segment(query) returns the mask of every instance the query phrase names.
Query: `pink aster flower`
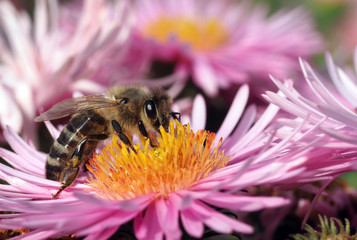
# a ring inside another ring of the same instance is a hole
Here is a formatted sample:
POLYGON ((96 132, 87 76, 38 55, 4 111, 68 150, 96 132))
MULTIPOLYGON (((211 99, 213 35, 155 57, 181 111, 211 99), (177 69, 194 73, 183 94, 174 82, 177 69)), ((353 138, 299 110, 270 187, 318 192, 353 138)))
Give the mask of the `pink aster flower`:
MULTIPOLYGON (((304 145, 312 150, 305 156, 307 159, 305 166, 305 171, 299 176, 300 180, 297 182, 291 182, 292 186, 296 186, 300 183, 322 180, 326 181, 324 185, 317 194, 318 197, 325 187, 333 180, 344 172, 357 170, 356 125, 357 121, 357 116, 355 112, 357 87, 356 82, 356 77, 336 66, 333 62, 331 57, 328 53, 326 56, 328 70, 335 86, 335 89, 326 81, 320 79, 307 62, 300 60, 301 67, 306 80, 311 90, 309 94, 306 90, 303 94, 294 88, 291 81, 286 81, 285 84, 272 77, 273 82, 279 87, 280 94, 267 91, 264 97, 269 101, 275 104, 292 115, 295 119, 282 118, 278 120, 281 124, 287 126, 277 131, 277 135, 283 138, 287 134, 283 131, 289 133, 291 128, 300 125, 301 129, 293 141, 295 145, 304 145)), ((317 200, 317 196, 309 209, 304 221, 306 221, 308 216, 317 200)), ((357 62, 357 49, 355 52, 355 62, 357 62)))
POLYGON ((117 79, 113 79, 114 76, 129 74, 130 71, 121 72, 121 64, 126 61, 121 53, 125 48, 128 36, 131 19, 126 1, 110 2, 99 0, 70 3, 59 6, 57 1, 36 1, 33 22, 26 12, 18 10, 8 1, 1 1, 0 6, 0 107, 0 122, 3 129, 8 124, 17 132, 23 132, 26 136, 34 138, 35 127, 33 121, 40 108, 46 108, 68 96, 74 91, 93 92, 100 92, 117 79), (106 75, 109 71, 113 77, 101 77, 105 67, 106 75))
MULTIPOLYGON (((315 194, 317 194, 311 204, 304 205, 301 212, 306 215, 302 223, 305 223, 313 208, 319 210, 327 215, 332 214, 331 208, 318 201, 318 196, 323 195, 327 195, 324 189, 335 179, 340 175, 348 171, 357 171, 357 165, 356 130, 357 116, 355 110, 356 103, 357 83, 357 79, 355 74, 348 70, 343 70, 334 64, 330 55, 326 54, 327 69, 334 85, 322 78, 316 73, 313 70, 307 62, 300 60, 301 67, 306 82, 309 89, 299 90, 293 87, 292 81, 285 81, 284 83, 272 77, 273 81, 279 89, 279 93, 275 93, 268 91, 264 96, 269 102, 273 103, 290 114, 278 119, 277 122, 284 126, 275 132, 278 138, 284 139, 286 135, 290 133, 292 128, 300 127, 299 133, 293 137, 291 143, 293 148, 300 146, 301 149, 310 149, 304 157, 306 161, 304 165, 305 170, 300 174, 296 182, 290 182, 290 187, 320 180, 324 180, 323 185, 320 189, 311 185, 305 185, 303 189, 315 194)), ((334 195, 328 195, 331 200, 336 199, 334 195)), ((354 57, 357 64, 357 48, 354 57)), ((289 181, 285 181, 285 188, 289 185, 289 181)), ((355 63, 355 69, 357 73, 357 66, 355 63)), ((336 210, 336 206, 332 208, 336 210)))
MULTIPOLYGON (((311 92, 309 95, 306 93, 302 94, 294 88, 291 81, 287 81, 285 84, 272 77, 273 82, 278 86, 283 95, 270 92, 266 93, 265 98, 291 114, 301 119, 305 119, 308 125, 312 125, 315 131, 311 131, 315 134, 311 136, 321 138, 320 143, 322 146, 322 142, 330 147, 341 148, 347 147, 348 145, 352 148, 356 148, 357 124, 357 115, 355 111, 355 107, 357 103, 356 92, 357 94, 357 77, 352 75, 350 71, 344 71, 333 63, 331 56, 327 53, 326 58, 328 71, 335 86, 334 90, 327 81, 321 80, 319 76, 314 72, 307 62, 300 60, 301 67, 311 92), (326 135, 333 138, 324 138, 326 135)), ((357 62, 357 50, 355 50, 355 63, 357 62)), ((355 64, 355 69, 357 72, 357 65, 355 64)), ((294 124, 292 121, 288 124, 294 124)))
POLYGON ((234 84, 241 84, 257 78, 261 80, 255 84, 254 88, 260 88, 271 83, 267 77, 269 73, 278 76, 284 77, 293 69, 297 67, 296 58, 300 56, 307 57, 319 51, 322 46, 321 38, 315 30, 311 19, 304 9, 299 8, 289 11, 283 10, 267 17, 268 9, 261 5, 253 5, 243 2, 225 0, 221 1, 207 0, 192 1, 188 0, 179 1, 169 0, 139 1, 135 1, 137 40, 144 52, 151 51, 151 58, 156 60, 177 62, 176 71, 181 71, 191 75, 196 85, 201 88, 210 96, 214 96, 218 94, 219 89, 225 89, 234 84))
MULTIPOLYGON (((88 167, 90 174, 84 174, 69 188, 62 192, 58 199, 51 199, 51 193, 55 193, 61 184, 44 178, 45 154, 37 151, 31 145, 26 143, 9 128, 3 133, 14 152, 0 148, 0 154, 13 168, 0 163, 0 177, 9 184, 0 186, 0 210, 12 213, 1 214, 0 228, 7 229, 27 228, 32 231, 21 236, 30 239, 43 239, 63 236, 70 234, 87 239, 107 239, 116 232, 121 225, 133 220, 133 230, 137 239, 179 239, 182 235, 182 230, 194 237, 199 238, 203 236, 205 226, 218 233, 252 233, 254 228, 240 220, 226 216, 213 207, 222 208, 243 212, 248 212, 282 206, 288 203, 285 199, 278 197, 252 197, 239 190, 255 185, 269 183, 277 183, 298 175, 302 170, 290 171, 298 164, 275 161, 276 157, 285 157, 280 153, 281 147, 268 148, 271 135, 263 133, 279 108, 269 106, 255 124, 256 108, 251 106, 244 111, 248 96, 248 88, 245 84, 237 94, 228 113, 217 134, 199 130, 195 132, 191 130, 189 125, 183 126, 176 122, 176 127, 171 123, 170 132, 161 131, 162 137, 158 137, 159 147, 151 150, 147 141, 135 144, 136 153, 120 145, 115 135, 94 157, 88 167)), ((203 98, 199 96, 194 101, 191 125, 195 128, 202 129, 204 123, 201 119, 205 108, 203 98)), ((52 127, 48 128, 54 135, 58 135, 58 131, 52 127)), ((294 159, 287 155, 285 161, 294 159)))

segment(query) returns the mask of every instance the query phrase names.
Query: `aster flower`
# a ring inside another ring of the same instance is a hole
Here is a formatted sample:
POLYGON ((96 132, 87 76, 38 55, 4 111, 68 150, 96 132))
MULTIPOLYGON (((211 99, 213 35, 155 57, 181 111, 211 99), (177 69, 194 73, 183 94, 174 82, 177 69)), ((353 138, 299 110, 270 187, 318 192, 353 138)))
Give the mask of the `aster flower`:
MULTIPOLYGON (((300 119, 306 119, 309 125, 314 125, 317 136, 323 140, 323 136, 327 135, 333 137, 333 139, 328 139, 324 142, 330 147, 343 148, 349 146, 355 149, 357 131, 356 130, 357 116, 355 112, 355 107, 357 103, 356 95, 357 91, 357 78, 338 67, 333 63, 331 56, 327 53, 326 58, 328 71, 335 86, 334 90, 327 81, 320 80, 308 63, 302 60, 300 62, 305 78, 311 90, 310 96, 305 97, 298 92, 293 86, 291 81, 288 81, 284 84, 272 77, 273 81, 284 95, 281 95, 268 91, 264 97, 269 101, 275 104, 286 111, 300 119)), ((357 49, 355 52, 355 62, 357 62, 357 49)), ((357 64, 355 68, 357 72, 357 64)))
MULTIPOLYGON (((51 200, 51 193, 57 192, 60 183, 44 179, 45 154, 37 151, 33 147, 22 140, 9 128, 5 130, 5 136, 14 152, 0 148, 0 154, 13 168, 0 164, 0 177, 10 185, 0 185, 0 209, 9 213, 0 215, 0 228, 7 229, 25 228, 33 231, 22 236, 31 239, 58 237, 73 233, 78 237, 84 236, 88 239, 106 239, 116 232, 121 225, 132 220, 135 236, 139 239, 162 239, 165 235, 166 239, 178 239, 183 235, 179 226, 180 219, 183 229, 190 235, 197 238, 202 237, 205 225, 218 233, 229 233, 234 232, 251 233, 254 229, 249 225, 220 213, 214 208, 223 208, 246 212, 281 206, 288 203, 285 199, 278 197, 251 197, 240 190, 252 185, 277 182, 297 175, 301 171, 289 172, 295 165, 282 163, 266 164, 277 152, 272 149, 269 153, 264 151, 271 137, 262 133, 278 110, 275 106, 270 106, 251 129, 256 112, 254 107, 249 107, 243 115, 248 96, 248 86, 243 86, 238 93, 225 120, 217 134, 211 133, 201 130, 194 132, 190 129, 190 125, 183 126, 177 122, 175 128, 171 121, 169 134, 162 130, 158 148, 150 149, 148 140, 135 144, 136 152, 130 151, 114 136, 101 151, 96 154, 88 166, 89 176, 77 179, 76 183, 61 194, 59 198, 51 200), (233 129, 239 120, 241 121, 236 130, 233 129)), ((202 113, 202 97, 197 97, 193 106, 192 125, 200 129, 202 113)), ((54 135, 59 133, 51 126, 49 129, 54 135)))
MULTIPOLYGON (((357 87, 356 78, 349 70, 343 70, 334 64, 331 56, 327 52, 326 57, 327 68, 334 86, 314 72, 308 63, 300 59, 300 64, 306 81, 310 89, 299 90, 293 86, 293 82, 289 80, 282 82, 271 76, 273 81, 279 89, 279 93, 267 91, 264 96, 269 102, 273 103, 290 114, 278 117, 276 123, 283 125, 276 132, 275 137, 282 139, 299 125, 299 132, 291 138, 290 146, 285 146, 286 152, 296 148, 308 150, 304 156, 304 171, 293 181, 288 180, 284 182, 284 188, 298 186, 305 191, 312 193, 316 196, 311 203, 298 199, 300 217, 305 216, 303 223, 305 223, 310 214, 314 209, 328 215, 333 215, 338 207, 330 206, 318 199, 320 195, 328 196, 330 202, 338 204, 342 201, 341 193, 337 198, 338 191, 328 195, 324 190, 330 183, 343 173, 357 170, 356 125, 356 115, 355 111, 357 87), (320 188, 307 183, 321 180, 324 182, 320 188)), ((278 214, 281 218, 285 216, 290 207, 278 214)), ((276 227, 270 226, 268 231, 272 237, 272 230, 276 227)), ((355 50, 355 62, 357 62, 357 50, 355 50)), ((277 220, 272 225, 278 225, 277 220)))
POLYGON ((0 91, 1 95, 0 110, 0 120, 1 126, 10 125, 17 132, 22 132, 28 137, 34 139, 35 128, 33 119, 40 108, 46 108, 56 102, 70 96, 72 92, 79 91, 88 92, 92 91, 100 92, 113 82, 114 78, 101 77, 103 71, 109 72, 109 66, 105 63, 111 61, 110 70, 112 76, 117 76, 124 57, 118 52, 123 52, 128 35, 131 20, 126 1, 115 2, 99 1, 89 1, 69 3, 59 6, 57 1, 36 1, 34 12, 34 20, 24 11, 16 10, 10 1, 0 1, 0 91), (113 57, 115 51, 117 58, 113 57))
MULTIPOLYGON (((220 1, 208 0, 190 1, 158 0, 150 1, 140 0, 135 2, 137 42, 146 51, 152 48, 151 57, 156 60, 177 62, 176 71, 184 72, 191 75, 196 85, 201 88, 210 96, 216 96, 220 88, 227 88, 233 84, 241 84, 249 81, 253 78, 267 79, 268 73, 283 77, 297 66, 295 59, 299 56, 307 57, 319 51, 322 46, 321 38, 314 30, 312 21, 304 9, 299 8, 289 11, 284 10, 276 13, 271 16, 267 17, 268 9, 261 5, 252 6, 246 2, 242 2, 226 0, 220 1)), ((265 81, 257 83, 255 88, 259 88, 271 82, 265 81)))
MULTIPOLYGON (((291 81, 286 81, 283 83, 272 77, 273 82, 278 86, 281 94, 267 91, 264 97, 269 101, 292 115, 276 120, 284 126, 278 130, 276 136, 282 139, 296 126, 301 126, 300 131, 292 140, 295 146, 298 145, 302 148, 310 149, 305 166, 307 170, 301 175, 300 183, 309 182, 316 180, 327 180, 325 187, 334 179, 341 174, 348 171, 353 171, 357 169, 356 126, 357 116, 354 109, 356 102, 355 97, 356 89, 356 78, 350 74, 335 65, 332 60, 331 56, 327 53, 326 57, 328 70, 335 86, 335 90, 327 81, 322 80, 313 70, 307 62, 300 60, 301 67, 306 80, 311 90, 310 93, 304 90, 302 95, 298 90, 294 88, 291 81)), ((357 60, 357 53, 355 50, 355 60, 357 60)))

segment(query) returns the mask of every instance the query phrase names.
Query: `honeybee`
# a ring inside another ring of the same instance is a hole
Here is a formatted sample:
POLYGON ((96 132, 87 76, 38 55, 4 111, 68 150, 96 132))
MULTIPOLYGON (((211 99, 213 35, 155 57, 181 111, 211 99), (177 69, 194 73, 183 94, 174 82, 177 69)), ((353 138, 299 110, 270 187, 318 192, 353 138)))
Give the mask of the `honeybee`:
POLYGON ((60 193, 74 182, 78 175, 80 168, 84 168, 89 159, 91 158, 96 147, 99 142, 108 138, 113 134, 118 134, 120 140, 134 151, 135 150, 128 136, 135 134, 140 134, 149 139, 152 147, 156 147, 149 135, 148 131, 159 132, 160 125, 168 132, 170 116, 180 121, 180 113, 171 111, 172 100, 165 91, 159 88, 148 88, 141 86, 129 86, 127 87, 113 87, 105 94, 86 96, 65 100, 55 105, 47 111, 35 118, 36 122, 58 119, 66 116, 73 115, 67 125, 65 126, 57 140, 53 143, 46 160, 46 178, 61 182, 61 187, 51 198, 57 198, 60 193))

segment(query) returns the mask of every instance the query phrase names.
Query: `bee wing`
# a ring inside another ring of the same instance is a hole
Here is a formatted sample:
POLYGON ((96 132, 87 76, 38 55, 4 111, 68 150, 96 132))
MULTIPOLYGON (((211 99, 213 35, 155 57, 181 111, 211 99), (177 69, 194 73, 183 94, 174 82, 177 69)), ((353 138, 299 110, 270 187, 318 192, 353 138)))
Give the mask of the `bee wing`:
POLYGON ((120 103, 116 100, 111 99, 105 95, 101 94, 102 95, 94 95, 84 96, 76 98, 70 99, 65 100, 56 104, 51 108, 47 111, 36 117, 33 121, 39 122, 56 119, 75 114, 76 113, 88 110, 107 107, 114 106, 120 103))

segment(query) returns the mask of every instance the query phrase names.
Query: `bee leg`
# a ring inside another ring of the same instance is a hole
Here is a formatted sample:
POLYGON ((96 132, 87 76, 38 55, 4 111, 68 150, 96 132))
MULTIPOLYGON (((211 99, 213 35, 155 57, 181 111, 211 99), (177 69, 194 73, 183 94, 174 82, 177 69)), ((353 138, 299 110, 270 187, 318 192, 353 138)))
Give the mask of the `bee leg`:
POLYGON ((53 199, 57 198, 60 193, 74 182, 78 175, 80 168, 82 159, 82 155, 85 144, 87 142, 87 138, 84 138, 79 144, 76 148, 71 158, 68 162, 68 165, 63 172, 62 172, 60 181, 62 185, 60 189, 54 194, 52 195, 52 199, 53 199))
POLYGON ((104 140, 108 138, 108 135, 106 134, 93 134, 95 135, 90 135, 89 134, 88 139, 99 140, 104 140))
POLYGON ((87 136, 87 141, 84 149, 82 154, 84 154, 81 163, 81 167, 83 172, 87 172, 88 170, 87 166, 88 160, 92 158, 96 148, 99 142, 108 138, 110 136, 106 134, 93 134, 87 136))
POLYGON ((117 133, 119 137, 119 138, 122 142, 128 146, 135 152, 136 152, 135 148, 133 146, 128 137, 124 134, 120 125, 116 120, 112 120, 112 122, 111 122, 114 129, 117 133))
POLYGON ((142 121, 139 121, 138 123, 138 127, 140 132, 144 137, 149 138, 150 142, 150 146, 154 148, 157 147, 157 146, 149 136, 149 135, 142 121))
POLYGON ((180 123, 181 121, 181 113, 177 112, 171 112, 170 114, 174 119, 179 121, 180 123))

